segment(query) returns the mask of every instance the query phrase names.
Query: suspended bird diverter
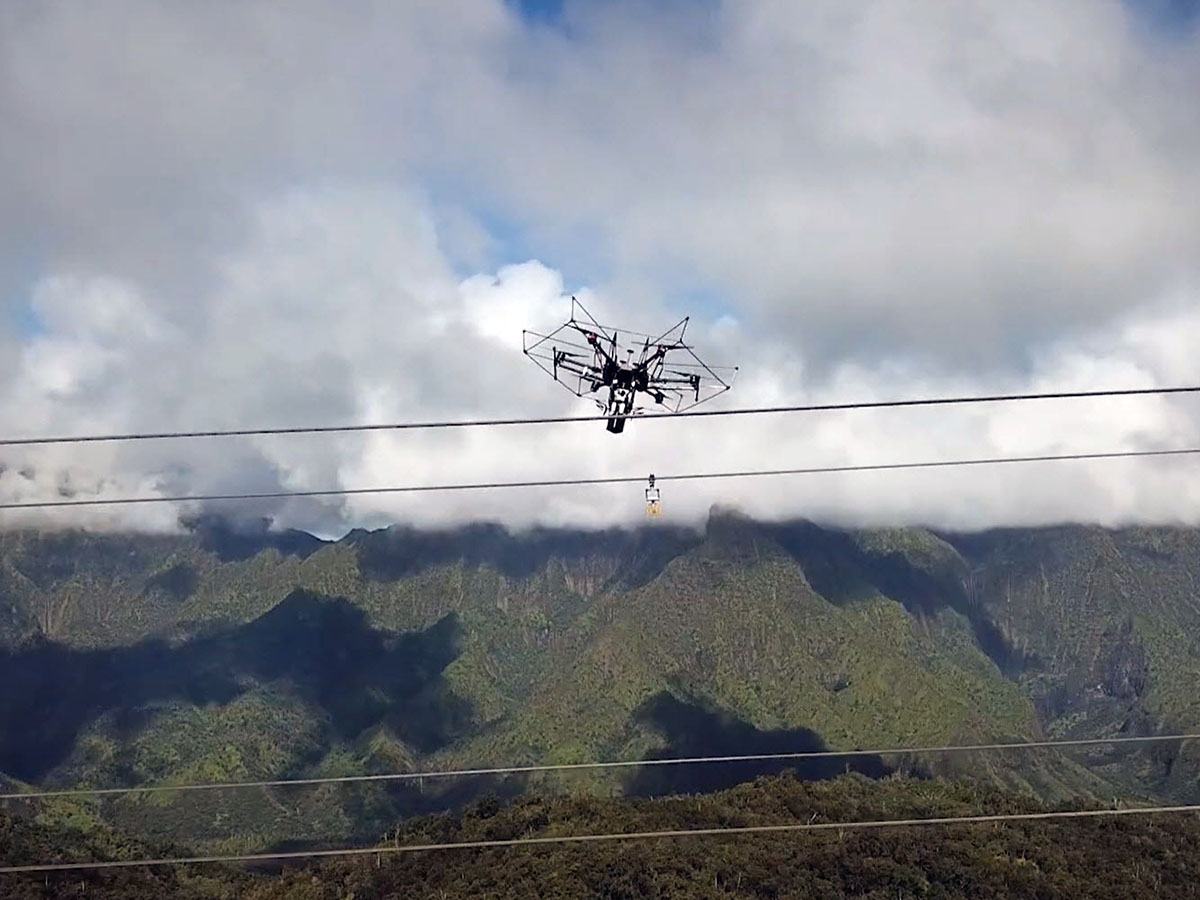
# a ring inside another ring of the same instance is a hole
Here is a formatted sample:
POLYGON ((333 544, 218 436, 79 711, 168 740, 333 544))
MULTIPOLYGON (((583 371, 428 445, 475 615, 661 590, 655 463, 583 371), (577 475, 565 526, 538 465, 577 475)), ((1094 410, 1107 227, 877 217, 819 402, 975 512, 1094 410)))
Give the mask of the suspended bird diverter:
POLYGON ((646 513, 648 518, 657 518, 661 513, 661 492, 655 483, 655 476, 651 474, 648 480, 648 486, 645 491, 646 505, 646 513))

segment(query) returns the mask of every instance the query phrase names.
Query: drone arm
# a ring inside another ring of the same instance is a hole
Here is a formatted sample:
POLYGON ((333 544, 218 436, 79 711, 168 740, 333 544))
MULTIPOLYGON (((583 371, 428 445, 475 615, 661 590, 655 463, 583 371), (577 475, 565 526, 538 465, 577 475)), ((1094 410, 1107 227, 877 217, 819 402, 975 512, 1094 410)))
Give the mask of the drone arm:
POLYGON ((580 332, 585 338, 587 342, 596 355, 601 358, 604 362, 615 362, 615 357, 608 352, 604 347, 602 341, 607 340, 612 340, 609 336, 600 332, 589 330, 581 326, 577 323, 571 321, 570 326, 580 332))
POLYGON ((661 377, 650 380, 650 388, 661 387, 672 389, 670 386, 685 386, 693 391, 697 401, 699 401, 701 382, 701 376, 697 374, 678 377, 661 377))
POLYGON ((661 377, 652 379, 650 385, 684 385, 690 387, 694 386, 699 379, 699 376, 687 376, 683 377, 661 377))
POLYGON ((594 379, 600 375, 595 366, 588 365, 568 356, 559 356, 556 360, 556 369, 562 369, 574 375, 585 378, 594 379))

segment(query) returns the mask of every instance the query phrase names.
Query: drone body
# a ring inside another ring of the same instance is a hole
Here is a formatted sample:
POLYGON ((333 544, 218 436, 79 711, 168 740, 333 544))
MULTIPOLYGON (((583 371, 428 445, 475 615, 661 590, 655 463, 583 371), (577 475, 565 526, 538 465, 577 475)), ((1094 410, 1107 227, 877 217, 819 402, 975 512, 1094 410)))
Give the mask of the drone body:
POLYGON ((628 418, 642 412, 635 405, 638 393, 644 394, 668 412, 680 412, 730 389, 734 370, 729 367, 708 367, 684 341, 688 318, 657 337, 624 330, 633 345, 622 351, 619 340, 620 331, 601 325, 572 297, 572 315, 570 320, 548 335, 524 331, 524 352, 545 371, 577 395, 601 393, 605 399, 595 401, 608 418, 607 431, 621 434, 628 418), (723 369, 727 378, 722 378, 714 369, 723 369), (577 314, 586 318, 579 322, 577 314))

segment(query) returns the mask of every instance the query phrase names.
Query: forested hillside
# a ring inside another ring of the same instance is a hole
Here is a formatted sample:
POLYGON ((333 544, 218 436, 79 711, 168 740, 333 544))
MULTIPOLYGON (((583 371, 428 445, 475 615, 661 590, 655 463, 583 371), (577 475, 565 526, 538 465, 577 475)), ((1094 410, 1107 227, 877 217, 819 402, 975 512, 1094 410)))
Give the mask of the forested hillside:
MULTIPOLYGON (((1200 870, 1200 829, 1194 814, 1120 818, 743 835, 718 835, 373 855, 358 859, 290 864, 285 872, 247 873, 214 865, 39 875, 0 875, 3 896, 25 898, 246 898, 250 900, 379 900, 398 897, 474 898, 626 898, 744 900, 755 898, 975 898, 1036 897, 1054 900, 1083 897, 1111 900, 1194 897, 1200 870)), ((988 814, 1040 812, 1047 809, 1029 797, 966 783, 890 779, 879 782, 852 776, 818 784, 778 775, 705 797, 645 801, 586 797, 529 798, 506 806, 487 798, 458 816, 427 817, 390 829, 382 847, 430 843, 525 839, 537 837, 988 814)), ((68 832, 0 818, 0 863, 33 855, 43 859, 83 861, 100 849, 68 832)))
MULTIPOLYGON (((919 530, 847 531, 805 523, 762 523, 716 511, 702 533, 658 527, 638 531, 510 533, 488 525, 435 534, 397 527, 326 543, 300 533, 240 535, 212 522, 181 536, 0 533, 0 771, 16 782, 44 786, 113 786, 346 774, 450 767, 835 748, 917 746, 1039 737, 1155 734, 1199 727, 1200 605, 1192 590, 1200 561, 1200 531, 1062 527, 953 536, 919 530)), ((90 816, 148 838, 223 850, 371 839, 401 816, 458 807, 487 791, 506 797, 533 790, 652 795, 717 789, 779 767, 766 766, 649 768, 537 778, 118 797, 58 803, 47 816, 90 816)), ((972 775, 1053 800, 1081 797, 1195 798, 1198 759, 1188 746, 1168 745, 957 756, 863 757, 812 763, 803 774, 824 778, 850 767, 873 776, 895 770, 972 775)))

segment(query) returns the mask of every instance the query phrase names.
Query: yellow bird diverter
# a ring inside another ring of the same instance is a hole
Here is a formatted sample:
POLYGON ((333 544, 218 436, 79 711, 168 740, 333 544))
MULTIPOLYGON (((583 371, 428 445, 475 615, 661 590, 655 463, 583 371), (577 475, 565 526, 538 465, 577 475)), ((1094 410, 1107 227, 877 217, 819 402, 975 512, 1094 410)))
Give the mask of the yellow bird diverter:
POLYGON ((655 485, 655 476, 651 474, 648 480, 648 486, 645 491, 646 505, 647 503, 646 514, 648 518, 656 518, 661 515, 661 492, 655 485))

